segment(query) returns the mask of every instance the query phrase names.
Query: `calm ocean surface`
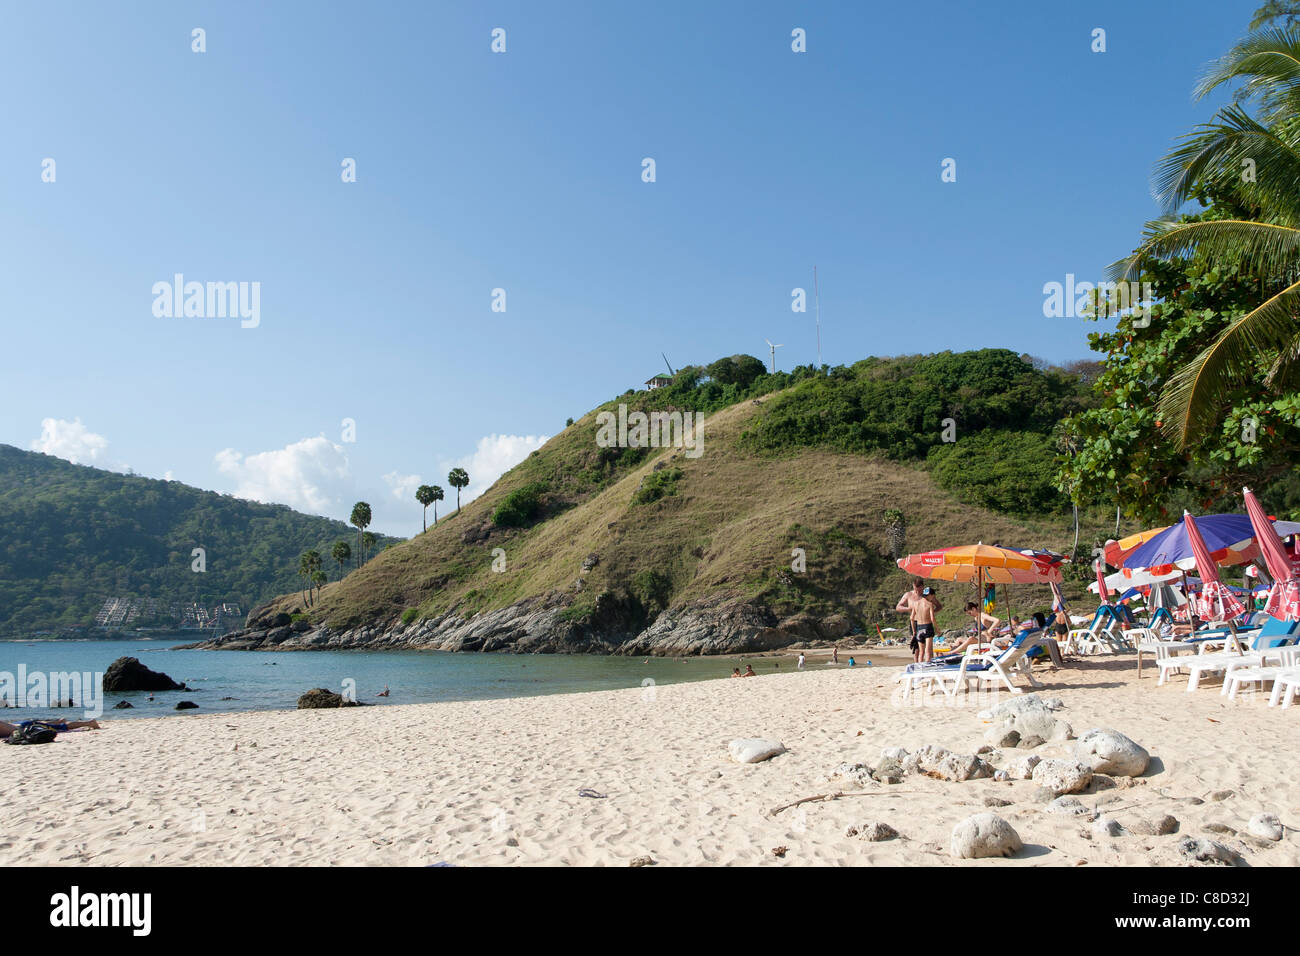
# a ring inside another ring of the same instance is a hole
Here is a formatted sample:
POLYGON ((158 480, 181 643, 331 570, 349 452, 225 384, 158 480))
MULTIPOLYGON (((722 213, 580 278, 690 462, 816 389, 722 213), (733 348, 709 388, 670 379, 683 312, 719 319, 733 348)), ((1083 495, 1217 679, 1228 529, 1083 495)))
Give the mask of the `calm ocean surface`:
MULTIPOLYGON (((187 637, 160 640, 0 642, 0 670, 16 677, 20 663, 31 672, 102 672, 120 656, 137 657, 144 665, 189 685, 192 691, 156 693, 151 703, 144 692, 104 695, 104 714, 113 719, 154 716, 294 708, 299 695, 318 686, 342 693, 347 680, 355 681, 356 699, 376 705, 512 697, 640 687, 647 678, 659 685, 729 676, 734 667, 750 662, 759 675, 795 669, 794 659, 750 658, 631 658, 584 655, 531 655, 393 651, 232 652, 169 649, 187 637), (200 709, 178 712, 173 709, 179 700, 192 700, 200 709), (132 702, 132 709, 112 709, 123 698, 132 702), (375 697, 387 685, 391 695, 385 699, 375 697)), ((70 711, 50 710, 50 715, 77 716, 70 711)), ((809 664, 819 670, 831 665, 809 664)))

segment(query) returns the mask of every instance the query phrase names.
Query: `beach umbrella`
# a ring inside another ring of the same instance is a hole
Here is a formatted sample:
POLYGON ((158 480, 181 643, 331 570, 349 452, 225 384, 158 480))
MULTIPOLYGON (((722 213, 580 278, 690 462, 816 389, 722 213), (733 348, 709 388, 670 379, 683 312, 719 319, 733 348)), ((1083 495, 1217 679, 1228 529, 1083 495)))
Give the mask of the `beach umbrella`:
POLYGON ((1045 583, 1058 582, 1062 580, 1059 564, 1006 548, 980 544, 960 546, 939 549, 898 559, 896 564, 907 573, 919 577, 958 582, 976 582, 977 594, 982 602, 986 584, 1045 583))
POLYGON ((1147 541, 1166 530, 1169 526, 1162 526, 1133 534, 1118 540, 1109 540, 1105 543, 1103 551, 1106 563, 1114 567, 1122 567, 1125 563, 1124 559, 1133 551, 1147 541))
MULTIPOLYGON (((1195 519, 1195 523, 1206 549, 1207 556, 1218 565, 1232 565, 1243 564, 1259 556, 1255 530, 1248 515, 1235 514, 1213 514, 1195 519)), ((1127 553, 1121 560, 1121 567, 1144 568, 1157 574, 1172 569, 1190 570, 1200 568, 1192 548, 1186 519, 1160 531, 1127 553)), ((1273 521, 1273 529, 1277 536, 1284 537, 1300 532, 1300 523, 1273 521)))
POLYGON ((1273 618, 1291 621, 1300 620, 1300 580, 1295 573, 1281 540, 1276 534, 1265 512, 1250 488, 1243 488, 1247 513, 1256 533, 1256 540, 1265 563, 1274 580, 1264 610, 1273 618))
POLYGON ((1148 606, 1152 611, 1162 608, 1173 610, 1188 603, 1188 598, 1172 584, 1163 582, 1151 585, 1148 601, 1148 606))
MULTIPOLYGON (((1106 587, 1110 590, 1123 590, 1133 587, 1143 587, 1160 583, 1180 581, 1184 573, 1174 567, 1160 573, 1144 568, 1123 568, 1105 577, 1106 587)), ((1094 581, 1087 586, 1089 591, 1098 593, 1098 584, 1094 581)))
POLYGON ((1105 578, 1105 565, 1101 559, 1097 559, 1094 563, 1094 568, 1097 578, 1097 590, 1101 603, 1105 604, 1109 602, 1109 596, 1105 578))
MULTIPOLYGON (((1202 614, 1210 620, 1223 620, 1228 621, 1245 612, 1244 607, 1228 587, 1219 579, 1217 562, 1211 555, 1210 550, 1199 528, 1199 522, 1185 510, 1182 523, 1182 533, 1191 549, 1195 563, 1203 582, 1200 603, 1202 614)), ((1156 538, 1143 547, 1155 544, 1156 538)))
POLYGON ((1047 561, 1012 550, 981 544, 939 549, 898 559, 896 564, 906 572, 919 577, 958 582, 977 582, 982 597, 985 584, 1044 583, 1062 580, 1059 567, 1047 561))

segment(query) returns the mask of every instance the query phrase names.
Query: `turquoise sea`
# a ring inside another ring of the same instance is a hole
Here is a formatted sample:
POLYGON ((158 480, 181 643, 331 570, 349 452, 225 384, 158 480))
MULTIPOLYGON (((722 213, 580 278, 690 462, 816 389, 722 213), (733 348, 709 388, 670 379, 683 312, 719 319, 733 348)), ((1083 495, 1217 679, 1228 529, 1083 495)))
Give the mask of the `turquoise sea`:
MULTIPOLYGON (((27 673, 80 672, 102 673, 118 656, 135 657, 152 670, 161 671, 193 688, 189 691, 156 693, 152 702, 145 692, 103 695, 104 714, 111 719, 294 708, 299 695, 320 686, 341 693, 353 680, 357 700, 376 705, 511 697, 639 687, 648 679, 659 684, 729 677, 733 668, 750 662, 759 675, 795 669, 794 658, 634 658, 585 655, 535 655, 452 653, 432 651, 357 651, 261 652, 171 650, 186 638, 154 640, 0 641, 0 674, 17 675, 21 664, 27 673), (197 710, 174 711, 175 703, 187 699, 199 705, 197 710), (115 711, 114 705, 125 698, 133 708, 115 711), (388 686, 388 698, 374 696, 388 686)), ((73 716, 71 711, 50 710, 51 715, 73 716)), ((809 664, 820 670, 831 665, 809 664)))

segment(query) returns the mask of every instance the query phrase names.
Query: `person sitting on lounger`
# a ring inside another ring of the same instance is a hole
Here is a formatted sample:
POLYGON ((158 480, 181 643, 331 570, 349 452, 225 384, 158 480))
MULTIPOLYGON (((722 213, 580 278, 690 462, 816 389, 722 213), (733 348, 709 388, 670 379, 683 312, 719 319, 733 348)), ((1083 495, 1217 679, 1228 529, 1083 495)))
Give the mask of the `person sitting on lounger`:
POLYGON ((997 636, 1001 622, 999 618, 981 611, 975 602, 967 602, 965 609, 966 613, 976 621, 978 629, 975 634, 970 636, 952 648, 952 653, 962 652, 968 647, 976 644, 991 643, 997 636))
POLYGON ((0 720, 0 738, 6 738, 18 730, 36 724, 40 724, 60 733, 85 728, 96 730, 102 728, 96 720, 73 721, 28 720, 15 724, 0 720))

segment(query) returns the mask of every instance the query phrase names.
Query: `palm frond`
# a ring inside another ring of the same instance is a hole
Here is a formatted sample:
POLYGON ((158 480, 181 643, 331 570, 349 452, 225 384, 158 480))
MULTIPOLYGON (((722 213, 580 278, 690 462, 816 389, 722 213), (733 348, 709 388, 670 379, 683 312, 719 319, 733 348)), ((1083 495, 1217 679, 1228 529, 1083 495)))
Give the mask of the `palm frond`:
POLYGON ((1158 406, 1162 430, 1175 446, 1182 449, 1200 439, 1219 419, 1225 396, 1232 388, 1251 380, 1262 357, 1275 349, 1284 349, 1300 332, 1297 311, 1300 307, 1300 281, 1289 286, 1231 324, 1195 359, 1172 376, 1163 389, 1158 406))
POLYGON ((1239 101, 1257 102, 1265 119, 1270 122, 1282 115, 1294 115, 1300 102, 1300 28, 1284 27, 1265 27, 1251 33, 1241 40, 1225 55, 1209 64, 1194 89, 1195 96, 1200 99, 1226 83, 1241 81, 1237 96, 1239 101))
POLYGON ((1202 255, 1210 265, 1229 271, 1240 264, 1260 274, 1274 276, 1288 275, 1300 259, 1300 229, 1289 226, 1241 220, 1222 220, 1183 222, 1166 219, 1147 223, 1142 244, 1132 255, 1110 265, 1107 277, 1114 281, 1127 281, 1138 277, 1144 263, 1153 259, 1162 260, 1191 257, 1194 253, 1202 255))
POLYGON ((1220 110, 1213 123, 1204 124, 1182 138, 1182 143, 1162 160, 1153 177, 1153 193, 1171 215, 1204 184, 1214 184, 1236 193, 1245 201, 1264 211, 1265 219, 1300 225, 1300 131, 1289 128, 1270 128, 1259 123, 1238 106, 1220 110))

